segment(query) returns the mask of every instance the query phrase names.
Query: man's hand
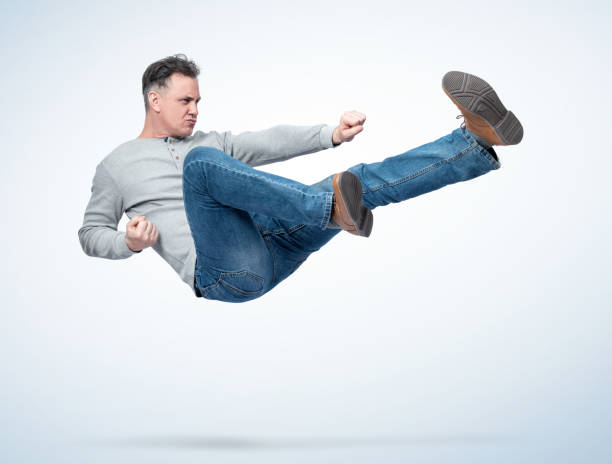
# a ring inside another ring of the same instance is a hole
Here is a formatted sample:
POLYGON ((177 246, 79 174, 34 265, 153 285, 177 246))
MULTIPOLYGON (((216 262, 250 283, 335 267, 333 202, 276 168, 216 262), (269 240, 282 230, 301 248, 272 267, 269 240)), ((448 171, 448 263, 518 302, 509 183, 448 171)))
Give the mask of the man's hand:
POLYGON ((340 117, 340 125, 335 128, 332 137, 332 141, 335 146, 343 142, 352 140, 354 136, 363 130, 363 125, 366 119, 365 115, 356 111, 347 111, 340 117))
POLYGON ((125 240, 127 245, 132 251, 137 252, 154 244, 158 238, 158 228, 151 222, 146 220, 146 216, 133 216, 126 226, 126 236, 125 240))

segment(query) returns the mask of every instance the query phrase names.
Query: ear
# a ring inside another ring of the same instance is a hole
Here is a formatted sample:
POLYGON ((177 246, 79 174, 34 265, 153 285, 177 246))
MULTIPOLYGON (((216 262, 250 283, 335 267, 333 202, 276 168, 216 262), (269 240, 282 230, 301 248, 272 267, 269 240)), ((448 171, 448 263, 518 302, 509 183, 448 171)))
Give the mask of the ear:
POLYGON ((154 90, 150 90, 148 94, 149 107, 154 111, 158 113, 161 111, 160 104, 161 95, 156 91, 154 90))

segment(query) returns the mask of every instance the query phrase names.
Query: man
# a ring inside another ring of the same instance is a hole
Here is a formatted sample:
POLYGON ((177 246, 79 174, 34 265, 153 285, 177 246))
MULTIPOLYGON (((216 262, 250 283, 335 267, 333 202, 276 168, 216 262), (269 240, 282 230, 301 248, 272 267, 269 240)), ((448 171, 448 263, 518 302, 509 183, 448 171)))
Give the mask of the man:
POLYGON ((467 73, 451 71, 442 80, 443 89, 465 117, 461 127, 434 141, 377 163, 359 164, 310 186, 252 168, 341 145, 363 130, 365 115, 356 111, 345 112, 336 128, 327 125, 299 126, 280 125, 262 131, 241 133, 193 131, 197 120, 200 97, 197 78, 200 69, 180 53, 152 63, 143 74, 142 85, 146 114, 144 128, 138 137, 117 147, 98 164, 79 237, 82 248, 87 255, 111 259, 125 259, 150 246, 167 261, 198 297, 229 302, 244 302, 262 296, 295 271, 306 259, 342 230, 364 237, 370 236, 373 222, 372 208, 404 200, 450 184, 475 178, 501 166, 492 145, 512 145, 521 142, 523 130, 518 118, 504 107, 494 90, 483 80, 467 73), (123 212, 129 217, 125 233, 116 229, 123 212))

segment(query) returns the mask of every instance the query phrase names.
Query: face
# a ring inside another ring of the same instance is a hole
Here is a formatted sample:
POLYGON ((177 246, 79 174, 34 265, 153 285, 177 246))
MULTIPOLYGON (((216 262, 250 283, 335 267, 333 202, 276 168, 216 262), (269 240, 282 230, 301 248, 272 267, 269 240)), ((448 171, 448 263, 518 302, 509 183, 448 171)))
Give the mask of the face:
POLYGON ((152 102, 150 99, 151 109, 157 112, 162 130, 172 137, 183 137, 191 135, 194 129, 196 123, 198 112, 197 105, 201 98, 197 79, 177 73, 173 73, 167 81, 167 87, 161 89, 161 93, 156 92, 152 102))

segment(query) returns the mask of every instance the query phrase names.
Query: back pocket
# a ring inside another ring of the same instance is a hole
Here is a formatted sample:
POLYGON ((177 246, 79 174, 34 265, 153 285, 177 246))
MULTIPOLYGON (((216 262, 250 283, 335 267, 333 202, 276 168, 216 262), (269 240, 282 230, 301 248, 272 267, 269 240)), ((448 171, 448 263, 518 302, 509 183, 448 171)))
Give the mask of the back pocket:
POLYGON ((236 272, 221 272, 218 279, 215 283, 204 288, 202 294, 204 298, 227 302, 243 302, 252 300, 264 294, 264 280, 263 278, 248 271, 244 270, 236 272))

